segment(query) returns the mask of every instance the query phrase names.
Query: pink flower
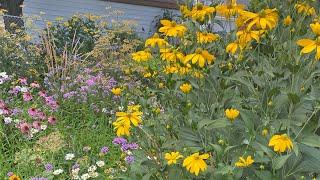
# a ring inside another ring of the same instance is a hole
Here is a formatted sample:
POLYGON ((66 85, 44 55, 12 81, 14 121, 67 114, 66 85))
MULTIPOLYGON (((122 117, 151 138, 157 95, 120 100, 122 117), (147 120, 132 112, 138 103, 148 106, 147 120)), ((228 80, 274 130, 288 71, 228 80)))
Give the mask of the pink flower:
POLYGON ((46 116, 44 112, 38 111, 37 110, 37 114, 36 114, 39 119, 41 120, 45 120, 46 118, 46 116))
POLYGON ((29 108, 28 110, 28 114, 32 117, 34 117, 38 114, 38 110, 35 108, 29 108))
POLYGON ((32 125, 34 128, 40 130, 41 128, 41 123, 38 121, 34 121, 32 125))
POLYGON ((23 92, 23 97, 24 101, 31 101, 32 100, 32 96, 31 93, 27 92, 25 92, 24 94, 23 92))
POLYGON ((40 97, 41 97, 45 98, 46 96, 46 92, 43 90, 38 93, 40 97))
POLYGON ((23 134, 28 134, 30 131, 30 125, 27 123, 25 122, 20 124, 20 129, 23 134))
POLYGON ((5 106, 5 102, 2 100, 0 100, 0 108, 4 108, 5 106))
POLYGON ((38 83, 34 82, 29 85, 34 88, 39 88, 40 86, 38 83))
POLYGON ((48 119, 48 123, 52 125, 56 124, 57 119, 54 117, 50 116, 48 119))
POLYGON ((23 77, 22 77, 18 79, 21 84, 26 85, 27 85, 27 78, 23 77))

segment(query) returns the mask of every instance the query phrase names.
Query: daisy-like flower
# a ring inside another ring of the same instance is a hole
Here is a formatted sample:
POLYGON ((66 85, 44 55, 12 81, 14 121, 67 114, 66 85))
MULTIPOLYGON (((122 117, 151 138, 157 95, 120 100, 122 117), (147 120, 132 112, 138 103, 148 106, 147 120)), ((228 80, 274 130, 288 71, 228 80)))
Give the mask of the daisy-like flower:
POLYGON ((206 63, 210 64, 215 60, 215 56, 210 54, 207 50, 204 50, 200 48, 197 48, 195 52, 195 53, 190 54, 186 56, 184 62, 185 64, 189 62, 191 59, 192 64, 194 64, 198 63, 198 66, 201 68, 203 68, 206 63))
POLYGON ((142 122, 141 117, 143 113, 139 111, 130 111, 130 110, 126 112, 116 112, 117 120, 115 121, 125 121, 130 123, 130 122, 135 126, 137 126, 142 122))
POLYGON ((146 50, 135 52, 136 53, 132 53, 132 59, 138 62, 142 62, 147 61, 153 58, 152 57, 152 56, 149 49, 144 49, 146 50))
POLYGON ((240 42, 242 42, 246 44, 252 41, 253 39, 257 41, 258 43, 260 38, 260 37, 263 33, 263 31, 258 31, 243 29, 245 30, 241 30, 236 33, 236 35, 240 42))
POLYGON ((206 17, 211 17, 211 15, 215 12, 215 8, 213 7, 208 6, 204 5, 201 3, 197 3, 192 9, 190 15, 193 20, 197 21, 202 22, 204 21, 206 17))
POLYGON ((117 121, 113 122, 114 129, 116 130, 116 133, 118 137, 123 136, 123 135, 130 136, 130 130, 131 126, 129 121, 117 121))
POLYGON ((103 167, 105 164, 105 162, 101 160, 99 161, 96 162, 96 163, 98 167, 103 167))
POLYGON ((319 60, 320 58, 320 23, 317 22, 310 25, 310 26, 314 34, 316 34, 318 36, 315 40, 309 39, 301 39, 297 41, 297 43, 298 45, 303 47, 303 48, 300 52, 300 54, 306 54, 310 53, 315 50, 316 50, 316 59, 319 60))
POLYGON ((65 155, 65 160, 71 160, 76 156, 72 153, 69 153, 65 155))
POLYGON ((206 43, 211 43, 215 41, 219 38, 219 35, 211 33, 205 33, 207 32, 201 33, 203 32, 198 32, 196 33, 197 37, 197 42, 201 44, 206 43))
POLYGON ((302 3, 298 3, 294 5, 296 6, 294 6, 298 13, 303 14, 310 16, 316 15, 316 13, 315 8, 311 6, 308 4, 306 3, 308 2, 304 2, 302 3))
POLYGON ((235 163, 235 166, 241 168, 249 167, 250 165, 254 163, 254 161, 251 156, 246 157, 248 158, 240 157, 239 156, 239 161, 235 163))
POLYGON ((158 33, 155 33, 152 37, 148 38, 145 42, 145 47, 149 46, 153 47, 157 46, 159 47, 163 47, 169 45, 169 43, 165 40, 161 38, 160 38, 158 33))
POLYGON ((64 172, 63 169, 58 169, 52 172, 54 173, 51 174, 55 175, 59 175, 63 173, 64 172))
POLYGON ((121 95, 122 89, 120 88, 112 88, 111 92, 115 95, 117 96, 121 95))
POLYGON ((234 121, 239 115, 240 113, 237 109, 231 108, 230 109, 226 109, 225 111, 225 115, 230 121, 234 121))
MULTIPOLYGON (((247 43, 243 42, 238 39, 239 40, 237 40, 234 42, 228 44, 226 48, 226 52, 234 55, 237 51, 241 51, 240 52, 246 47, 247 43)), ((242 38, 241 40, 243 40, 242 38)))
POLYGON ((227 4, 218 5, 216 6, 216 10, 218 14, 228 19, 230 19, 230 17, 235 16, 244 9, 245 5, 241 4, 237 4, 236 0, 230 0, 228 4, 226 3, 227 4))
POLYGON ((168 165, 175 164, 177 163, 177 160, 183 157, 179 152, 169 152, 171 153, 166 153, 165 156, 166 162, 167 160, 168 165))
POLYGON ((276 25, 278 21, 278 14, 276 9, 264 9, 257 13, 255 13, 247 11, 243 11, 241 12, 241 16, 244 16, 245 22, 244 20, 244 24, 246 24, 248 30, 252 29, 254 26, 260 29, 264 30, 269 29, 273 29, 276 25))
POLYGON ((9 180, 21 180, 21 179, 18 175, 14 174, 12 174, 9 178, 9 180))
POLYGON ((205 171, 207 169, 207 165, 205 161, 205 160, 209 158, 209 154, 206 153, 201 155, 200 156, 199 152, 198 152, 191 155, 184 159, 183 163, 183 167, 184 167, 191 173, 196 174, 194 175, 198 176, 200 171, 205 171))
POLYGON ((288 15, 288 17, 287 15, 285 19, 284 17, 283 23, 286 27, 287 26, 291 25, 293 20, 292 19, 290 15, 288 15))
POLYGON ((190 16, 191 11, 190 11, 186 5, 181 5, 180 7, 180 11, 183 17, 185 17, 185 18, 190 16))
POLYGON ((180 87, 180 89, 183 93, 187 94, 191 91, 192 87, 191 84, 187 83, 182 84, 180 87))
POLYGON ((160 23, 164 26, 160 28, 159 27, 159 32, 163 33, 167 36, 172 37, 182 37, 187 30, 187 29, 184 25, 178 24, 174 21, 165 20, 161 20, 160 23))
POLYGON ((175 49, 170 48, 166 48, 164 49, 160 49, 160 53, 161 53, 160 57, 163 61, 164 60, 171 62, 176 62, 178 61, 183 62, 183 61, 185 57, 185 55, 181 52, 175 49))
POLYGON ((287 134, 283 134, 281 135, 273 135, 269 142, 268 146, 273 147, 274 151, 277 152, 282 153, 286 151, 286 150, 291 151, 293 147, 293 144, 290 138, 287 134))

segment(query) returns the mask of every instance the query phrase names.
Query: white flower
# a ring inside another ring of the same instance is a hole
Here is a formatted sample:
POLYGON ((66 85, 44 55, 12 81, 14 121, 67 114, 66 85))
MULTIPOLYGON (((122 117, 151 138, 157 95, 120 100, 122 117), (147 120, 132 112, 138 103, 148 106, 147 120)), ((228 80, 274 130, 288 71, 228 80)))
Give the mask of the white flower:
POLYGON ((65 155, 65 160, 71 160, 76 156, 72 153, 69 153, 65 155))
POLYGON ((20 120, 18 119, 14 119, 14 123, 16 124, 20 123, 20 120))
POLYGON ((106 107, 105 109, 104 107, 102 110, 103 113, 106 113, 107 111, 106 107))
POLYGON ((5 124, 10 124, 12 122, 12 118, 10 117, 5 117, 4 120, 5 124))
POLYGON ((3 109, 0 109, 0 115, 3 115, 4 113, 3 109))
POLYGON ((23 92, 28 92, 28 88, 26 87, 21 87, 20 91, 23 92))
POLYGON ((89 176, 93 178, 95 178, 99 176, 100 175, 96 172, 89 172, 89 176))
POLYGON ((73 176, 77 176, 80 170, 80 168, 75 168, 77 169, 72 169, 72 172, 71 172, 73 176))
POLYGON ((35 134, 39 132, 39 130, 34 128, 31 129, 31 134, 35 134))
POLYGON ((90 178, 90 175, 87 173, 86 173, 81 176, 81 180, 86 180, 90 178))
POLYGON ((97 161, 96 163, 98 167, 103 167, 105 164, 105 162, 103 161, 97 161))
POLYGON ((6 73, 7 72, 1 72, 0 75, 0 77, 5 79, 9 77, 6 73))
POLYGON ((128 155, 133 155, 133 153, 129 150, 127 150, 126 153, 128 155))
POLYGON ((40 126, 41 130, 46 130, 47 129, 47 125, 42 125, 40 126))
POLYGON ((58 170, 53 171, 53 175, 59 175, 59 174, 63 173, 63 169, 56 169, 58 170))
POLYGON ((92 172, 96 171, 97 167, 94 165, 93 165, 88 168, 88 172, 92 172))
POLYGON ((121 111, 125 108, 123 106, 119 106, 119 110, 121 111))
POLYGON ((4 83, 4 80, 2 79, 0 79, 0 85, 4 83))

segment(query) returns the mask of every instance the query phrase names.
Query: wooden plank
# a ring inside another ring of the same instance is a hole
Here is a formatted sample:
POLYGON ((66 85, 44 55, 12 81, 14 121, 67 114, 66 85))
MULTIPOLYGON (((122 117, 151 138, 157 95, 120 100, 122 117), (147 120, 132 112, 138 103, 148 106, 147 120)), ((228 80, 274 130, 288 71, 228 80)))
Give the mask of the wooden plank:
POLYGON ((178 9, 177 1, 175 0, 108 0, 106 1, 114 2, 130 4, 146 6, 156 7, 160 8, 173 9, 178 9))

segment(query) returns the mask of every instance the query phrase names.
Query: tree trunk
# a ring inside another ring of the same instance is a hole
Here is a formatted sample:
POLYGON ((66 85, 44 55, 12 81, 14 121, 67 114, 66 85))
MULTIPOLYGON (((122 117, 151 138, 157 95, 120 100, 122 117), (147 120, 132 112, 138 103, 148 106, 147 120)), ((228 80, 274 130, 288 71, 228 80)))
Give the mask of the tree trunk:
POLYGON ((5 29, 12 33, 13 33, 17 30, 15 29, 21 29, 24 27, 24 23, 22 17, 22 7, 24 0, 0 0, 1 4, 1 7, 6 10, 6 12, 3 18, 4 18, 5 29))

